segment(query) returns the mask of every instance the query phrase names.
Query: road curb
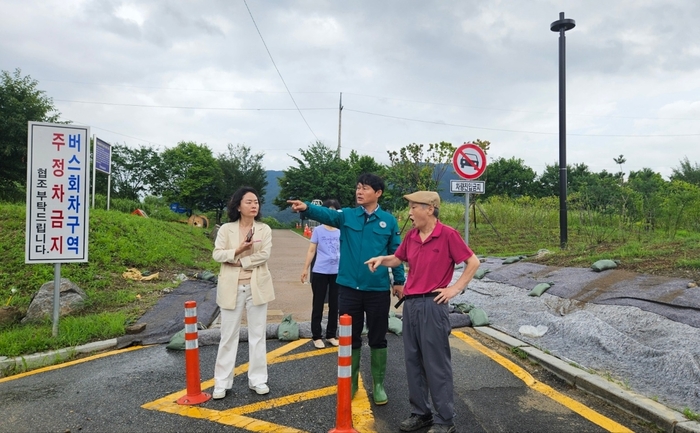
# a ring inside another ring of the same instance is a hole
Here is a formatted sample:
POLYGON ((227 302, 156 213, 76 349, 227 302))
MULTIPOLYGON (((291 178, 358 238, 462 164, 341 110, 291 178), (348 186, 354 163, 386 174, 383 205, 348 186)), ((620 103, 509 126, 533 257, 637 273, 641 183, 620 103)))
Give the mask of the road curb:
POLYGON ((653 423, 668 433, 700 433, 700 423, 688 420, 679 412, 671 409, 653 400, 622 388, 618 385, 599 376, 585 371, 509 335, 490 327, 473 327, 474 330, 491 339, 510 348, 518 348, 527 354, 530 359, 576 388, 603 400, 646 422, 653 423))
POLYGON ((5 357, 0 357, 0 377, 5 377, 6 372, 26 371, 55 364, 62 362, 78 353, 91 353, 114 348, 117 346, 117 338, 113 339, 95 342, 79 346, 66 348, 11 358, 5 357))

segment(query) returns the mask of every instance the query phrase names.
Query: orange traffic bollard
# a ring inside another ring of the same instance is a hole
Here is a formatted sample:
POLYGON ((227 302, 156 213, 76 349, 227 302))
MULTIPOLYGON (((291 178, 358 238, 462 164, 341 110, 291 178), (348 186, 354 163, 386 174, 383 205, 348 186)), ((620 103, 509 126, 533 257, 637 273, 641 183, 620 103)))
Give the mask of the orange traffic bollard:
POLYGON ((340 316, 339 323, 338 373, 337 400, 336 427, 328 431, 330 433, 359 433, 352 427, 351 383, 352 349, 352 319, 350 315, 345 314, 340 316))
POLYGON ((304 230, 304 234, 303 232, 304 237, 310 238, 311 236, 311 232, 309 228, 308 224, 306 224, 304 230))
POLYGON ((185 358, 187 394, 177 400, 178 404, 188 405, 199 404, 207 401, 211 398, 210 394, 201 392, 200 373, 200 368, 198 342, 197 318, 195 301, 185 301, 185 316, 184 320, 185 326, 185 358))

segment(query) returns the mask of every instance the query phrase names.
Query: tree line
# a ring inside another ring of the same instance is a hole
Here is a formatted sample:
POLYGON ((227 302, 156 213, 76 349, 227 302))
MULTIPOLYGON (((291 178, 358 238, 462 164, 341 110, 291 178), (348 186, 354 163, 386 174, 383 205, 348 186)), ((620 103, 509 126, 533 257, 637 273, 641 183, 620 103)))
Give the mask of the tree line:
MULTIPOLYGON (((111 197, 142 201, 146 197, 157 197, 195 212, 213 212, 220 222, 231 193, 240 185, 254 186, 264 198, 267 186, 264 153, 255 153, 250 146, 228 144, 226 152, 217 155, 204 143, 183 141, 161 151, 149 146, 112 145, 112 162, 111 197)), ((289 197, 304 200, 335 198, 344 206, 353 206, 355 182, 359 174, 369 171, 382 176, 388 185, 380 204, 390 211, 406 207, 403 195, 416 190, 435 190, 444 195, 449 191, 440 191, 441 181, 451 168, 451 160, 456 148, 448 142, 424 144, 410 143, 399 150, 388 152, 389 164, 378 163, 374 158, 352 151, 347 158, 340 158, 335 150, 318 141, 290 156, 294 162, 278 179, 280 192, 272 201, 281 211, 286 208, 289 197)), ((618 215, 624 220, 653 228, 661 218, 679 228, 688 217, 700 221, 700 165, 684 158, 667 181, 650 168, 630 172, 626 178, 621 168, 626 159, 621 155, 613 160, 620 165, 620 172, 593 172, 583 163, 567 165, 568 199, 573 209, 591 211, 605 215, 618 215)), ((38 88, 38 82, 17 69, 12 73, 2 70, 0 88, 0 200, 20 201, 25 200, 27 121, 60 122, 60 114, 49 97, 38 88)), ((486 180, 486 193, 478 199, 487 200, 493 196, 545 198, 559 196, 559 165, 548 165, 540 176, 520 158, 496 158, 490 162, 481 180, 486 180)), ((93 179, 97 193, 107 193, 107 177, 99 174, 93 179)), ((488 153, 491 142, 479 139, 472 141, 488 153)))

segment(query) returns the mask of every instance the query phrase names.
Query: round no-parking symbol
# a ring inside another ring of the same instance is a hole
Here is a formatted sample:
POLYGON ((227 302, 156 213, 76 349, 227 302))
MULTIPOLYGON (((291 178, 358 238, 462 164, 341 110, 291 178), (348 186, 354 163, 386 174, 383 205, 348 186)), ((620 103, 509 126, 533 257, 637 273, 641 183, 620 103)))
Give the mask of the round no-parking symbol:
POLYGON ((475 179, 479 177, 484 173, 486 166, 486 156, 483 150, 477 145, 470 143, 465 143, 455 150, 453 158, 453 166, 457 174, 463 178, 468 179, 475 179))

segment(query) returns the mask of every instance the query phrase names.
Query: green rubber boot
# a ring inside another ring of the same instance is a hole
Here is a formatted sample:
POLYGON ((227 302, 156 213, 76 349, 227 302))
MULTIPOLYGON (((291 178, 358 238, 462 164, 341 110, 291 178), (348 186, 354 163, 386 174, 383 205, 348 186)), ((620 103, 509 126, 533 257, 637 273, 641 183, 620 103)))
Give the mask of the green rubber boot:
POLYGON ((375 404, 380 405, 386 404, 389 401, 384 388, 384 381, 386 368, 387 352, 387 348, 380 349, 371 349, 371 372, 373 380, 373 397, 375 404))
POLYGON ((361 355, 361 349, 353 349, 352 352, 351 377, 351 399, 354 397, 358 389, 358 379, 360 363, 361 355))

